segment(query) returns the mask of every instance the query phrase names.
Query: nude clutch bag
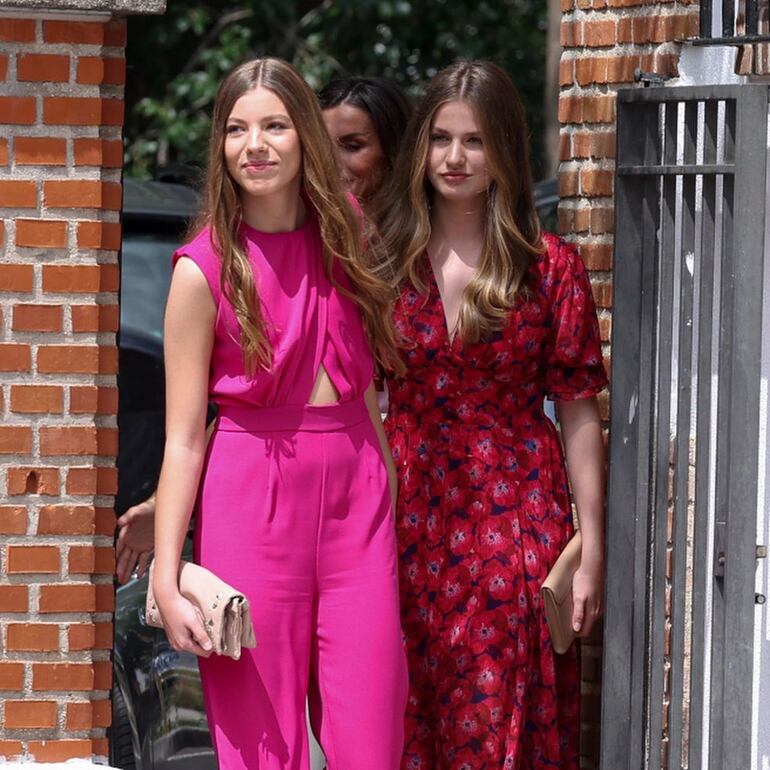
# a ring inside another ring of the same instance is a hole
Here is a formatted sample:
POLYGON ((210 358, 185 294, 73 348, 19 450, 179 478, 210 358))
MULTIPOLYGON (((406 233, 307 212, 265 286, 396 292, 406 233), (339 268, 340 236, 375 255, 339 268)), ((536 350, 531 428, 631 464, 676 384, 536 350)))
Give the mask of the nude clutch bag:
POLYGON ((572 593, 572 580, 580 565, 582 538, 578 531, 567 544, 550 571, 541 588, 541 598, 554 651, 559 654, 566 653, 575 638, 575 632, 572 626, 573 598, 572 593))
MULTIPOLYGON (((179 592, 194 605, 212 643, 214 653, 239 660, 242 648, 256 648, 256 642, 248 600, 244 595, 220 579, 207 569, 188 561, 181 560, 179 574, 179 592)), ((154 561, 150 566, 146 601, 145 622, 150 626, 163 628, 163 623, 156 604, 152 587, 154 561)))

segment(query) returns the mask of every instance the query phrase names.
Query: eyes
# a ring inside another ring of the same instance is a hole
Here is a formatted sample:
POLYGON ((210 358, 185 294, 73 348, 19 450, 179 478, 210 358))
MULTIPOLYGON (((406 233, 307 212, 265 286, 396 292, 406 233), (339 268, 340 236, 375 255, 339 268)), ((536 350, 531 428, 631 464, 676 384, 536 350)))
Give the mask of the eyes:
MULTIPOLYGON (((441 132, 434 132, 430 137, 431 144, 438 146, 447 146, 451 143, 452 139, 448 134, 441 132)), ((467 136, 463 139, 463 143, 467 146, 474 148, 477 148, 483 146, 482 136, 473 134, 467 136)))
MULTIPOLYGON (((276 119, 270 121, 264 126, 263 130, 276 134, 292 129, 292 126, 286 121, 276 119)), ((245 124, 237 123, 230 123, 226 125, 225 132, 227 136, 237 136, 246 133, 248 129, 245 124)))

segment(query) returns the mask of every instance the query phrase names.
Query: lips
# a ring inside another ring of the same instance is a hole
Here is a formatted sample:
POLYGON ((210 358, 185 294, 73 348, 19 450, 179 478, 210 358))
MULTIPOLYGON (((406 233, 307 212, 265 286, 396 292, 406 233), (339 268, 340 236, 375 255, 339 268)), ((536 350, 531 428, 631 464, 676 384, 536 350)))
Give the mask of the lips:
POLYGON ((243 164, 243 169, 248 172, 262 172, 270 169, 274 167, 277 163, 266 161, 256 161, 243 164))
POLYGON ((466 180, 470 176, 469 174, 449 172, 451 173, 446 173, 440 175, 445 181, 450 182, 460 182, 466 180))

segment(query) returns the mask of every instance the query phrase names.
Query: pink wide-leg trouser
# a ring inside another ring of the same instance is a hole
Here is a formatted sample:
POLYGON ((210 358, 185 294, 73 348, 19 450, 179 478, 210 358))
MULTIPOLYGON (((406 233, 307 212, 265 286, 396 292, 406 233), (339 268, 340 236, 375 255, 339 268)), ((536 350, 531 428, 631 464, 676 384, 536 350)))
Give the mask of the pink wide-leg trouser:
POLYGON ((207 715, 220 770, 307 770, 310 758, 304 705, 309 694, 311 722, 328 760, 328 770, 398 770, 403 746, 403 721, 407 691, 407 675, 399 619, 395 532, 385 467, 376 434, 362 399, 329 406, 283 407, 256 409, 221 407, 199 496, 196 530, 196 560, 249 597, 258 645, 255 650, 245 650, 239 661, 217 656, 199 660, 207 715))

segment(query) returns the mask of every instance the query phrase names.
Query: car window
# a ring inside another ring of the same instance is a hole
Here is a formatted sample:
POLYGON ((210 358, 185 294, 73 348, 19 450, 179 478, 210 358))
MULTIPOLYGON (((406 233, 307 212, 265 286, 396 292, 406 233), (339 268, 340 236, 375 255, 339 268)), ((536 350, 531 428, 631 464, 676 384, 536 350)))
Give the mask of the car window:
POLYGON ((543 231, 554 233, 558 232, 557 214, 558 204, 558 199, 550 199, 537 206, 537 209, 543 231))
POLYGON ((171 276, 171 255, 179 245, 179 240, 176 236, 155 232, 127 232, 123 239, 121 261, 121 347, 127 347, 151 355, 159 356, 162 349, 163 317, 171 276))

